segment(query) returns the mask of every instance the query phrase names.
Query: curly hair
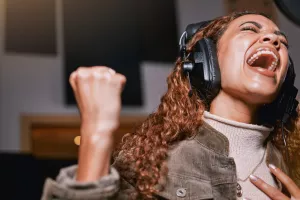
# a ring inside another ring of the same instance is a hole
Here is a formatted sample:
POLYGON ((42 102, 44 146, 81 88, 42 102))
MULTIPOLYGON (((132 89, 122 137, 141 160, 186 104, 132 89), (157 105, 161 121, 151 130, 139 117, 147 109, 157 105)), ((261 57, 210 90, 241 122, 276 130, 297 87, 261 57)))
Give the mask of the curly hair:
MULTIPOLYGON (((131 133, 129 133, 124 136, 120 145, 114 153, 114 157, 122 155, 123 159, 115 166, 125 180, 134 185, 136 189, 136 194, 134 198, 150 199, 154 198, 153 194, 163 189, 164 179, 167 173, 167 151, 177 142, 183 140, 194 135, 202 124, 202 118, 206 103, 199 98, 196 91, 193 90, 191 96, 188 95, 190 88, 186 77, 183 72, 181 59, 177 58, 174 69, 167 78, 168 91, 161 97, 161 102, 156 111, 148 116, 146 120, 131 133)), ((281 150, 291 170, 292 177, 299 180, 300 161, 296 159, 292 159, 292 156, 299 156, 298 149, 300 145, 300 139, 298 127, 300 120, 296 119, 290 121, 289 126, 284 129, 289 132, 287 139, 288 148, 283 148, 282 143, 281 131, 279 126, 276 126, 272 134, 274 135, 272 142, 281 150), (285 157, 289 154, 289 160, 285 157)), ((191 51, 196 42, 205 37, 213 39, 217 45, 220 38, 226 30, 230 22, 241 16, 249 14, 257 14, 265 16, 264 14, 253 12, 246 11, 242 12, 236 12, 226 16, 219 17, 213 20, 204 28, 198 31, 189 42, 186 50, 191 51)))
POLYGON ((286 163, 289 170, 289 175, 300 188, 300 133, 300 109, 298 106, 297 111, 297 116, 293 118, 291 118, 288 122, 283 128, 283 131, 280 122, 277 122, 272 133, 271 134, 272 138, 271 138, 273 143, 281 152, 285 162, 286 163), (286 141, 286 146, 285 146, 283 138, 284 136, 286 141))

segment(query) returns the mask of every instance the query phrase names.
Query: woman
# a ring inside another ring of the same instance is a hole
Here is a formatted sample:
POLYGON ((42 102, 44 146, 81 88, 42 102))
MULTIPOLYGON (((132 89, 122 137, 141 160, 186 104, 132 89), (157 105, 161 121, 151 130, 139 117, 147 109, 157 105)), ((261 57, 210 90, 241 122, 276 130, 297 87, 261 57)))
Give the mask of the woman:
POLYGON ((168 90, 162 98, 158 109, 133 133, 125 136, 116 155, 114 165, 110 168, 110 159, 112 154, 113 134, 118 126, 120 110, 120 94, 126 78, 106 67, 80 68, 69 77, 81 114, 81 142, 78 168, 74 166, 62 170, 56 181, 49 179, 45 183, 43 199, 54 197, 58 199, 179 199, 233 199, 237 198, 264 199, 289 199, 288 194, 294 199, 300 199, 300 191, 296 184, 285 174, 288 173, 297 181, 299 162, 293 156, 300 155, 296 151, 300 142, 296 119, 290 118, 284 129, 287 133, 288 153, 282 155, 277 148, 282 144, 280 129, 274 122, 270 128, 263 120, 260 113, 265 104, 269 104, 274 101, 279 92, 288 69, 288 59, 287 39, 271 20, 260 14, 241 12, 218 18, 212 21, 196 33, 188 43, 186 55, 178 59, 174 70, 168 77, 168 90), (201 99, 197 90, 190 91, 190 77, 182 71, 189 53, 201 38, 211 38, 216 44, 221 76, 221 89, 213 99, 201 99), (288 160, 285 155, 291 156, 288 160))

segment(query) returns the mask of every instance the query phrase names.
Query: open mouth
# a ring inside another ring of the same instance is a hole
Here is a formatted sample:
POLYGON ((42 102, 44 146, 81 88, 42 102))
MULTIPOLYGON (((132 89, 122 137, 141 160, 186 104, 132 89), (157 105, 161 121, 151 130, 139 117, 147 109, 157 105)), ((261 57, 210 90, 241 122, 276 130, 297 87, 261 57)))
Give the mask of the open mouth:
POLYGON ((278 56, 272 51, 270 49, 266 48, 258 48, 252 55, 251 54, 247 60, 247 64, 252 67, 258 67, 263 68, 269 71, 275 72, 278 66, 279 60, 278 56))

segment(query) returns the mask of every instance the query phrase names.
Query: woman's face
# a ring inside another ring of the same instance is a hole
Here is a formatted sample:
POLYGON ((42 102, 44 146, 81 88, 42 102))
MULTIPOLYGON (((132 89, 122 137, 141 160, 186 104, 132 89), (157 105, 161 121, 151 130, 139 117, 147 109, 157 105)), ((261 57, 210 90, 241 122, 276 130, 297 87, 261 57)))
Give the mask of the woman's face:
POLYGON ((288 58, 287 41, 286 37, 284 35, 273 22, 264 16, 251 14, 242 16, 232 21, 225 32, 220 39, 218 43, 218 57, 221 74, 222 91, 241 100, 251 104, 261 104, 273 102, 279 90, 287 71, 288 58))

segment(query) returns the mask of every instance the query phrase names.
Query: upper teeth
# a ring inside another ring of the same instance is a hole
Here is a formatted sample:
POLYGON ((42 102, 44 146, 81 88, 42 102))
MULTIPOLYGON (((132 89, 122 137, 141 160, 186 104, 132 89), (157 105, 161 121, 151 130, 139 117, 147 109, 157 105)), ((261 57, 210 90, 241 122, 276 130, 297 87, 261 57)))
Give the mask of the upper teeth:
POLYGON ((272 63, 267 69, 271 71, 274 71, 275 70, 278 63, 278 58, 275 53, 267 49, 261 49, 259 50, 255 53, 255 54, 251 56, 252 57, 248 59, 248 64, 251 65, 262 55, 271 55, 275 58, 274 59, 272 63))

